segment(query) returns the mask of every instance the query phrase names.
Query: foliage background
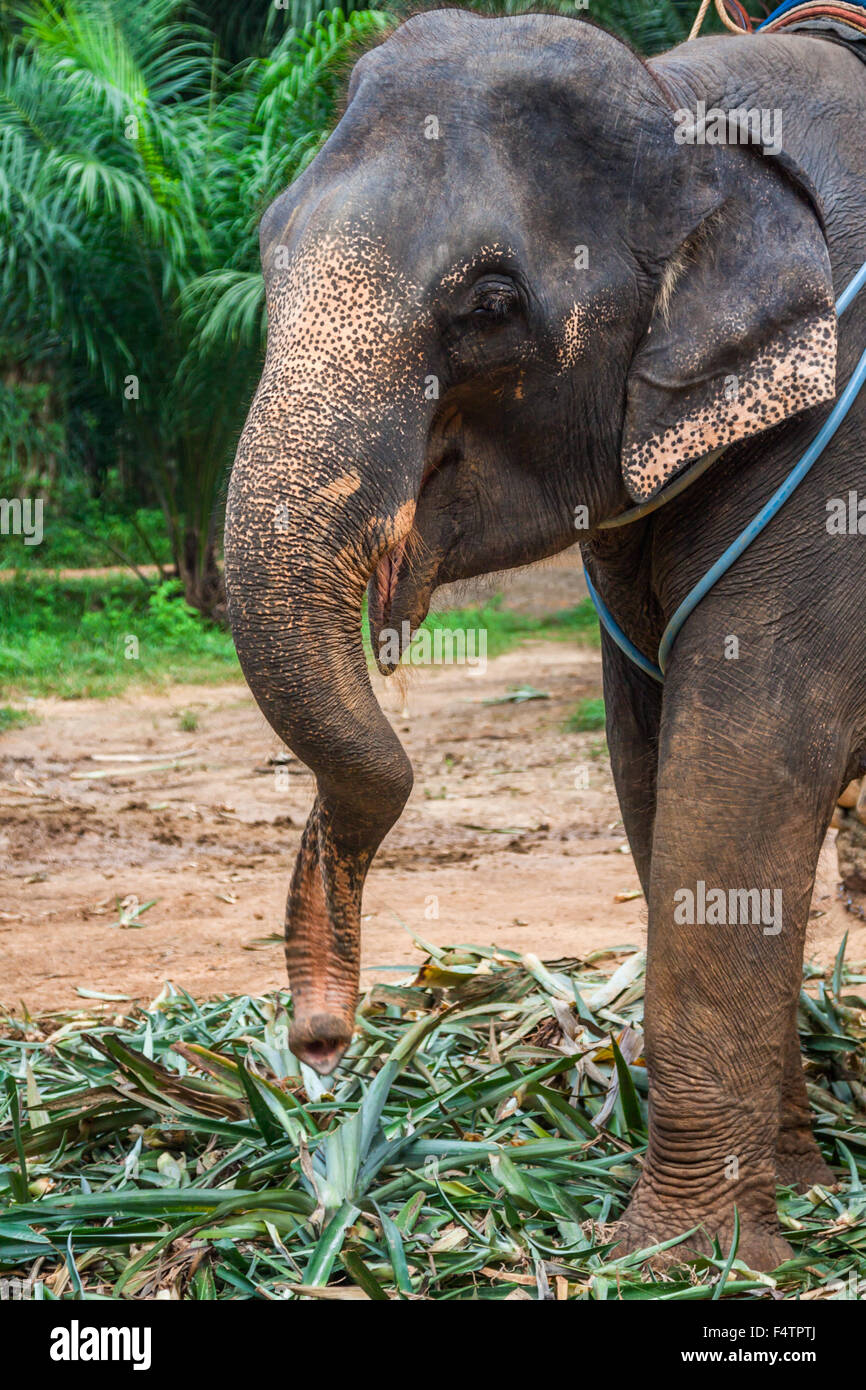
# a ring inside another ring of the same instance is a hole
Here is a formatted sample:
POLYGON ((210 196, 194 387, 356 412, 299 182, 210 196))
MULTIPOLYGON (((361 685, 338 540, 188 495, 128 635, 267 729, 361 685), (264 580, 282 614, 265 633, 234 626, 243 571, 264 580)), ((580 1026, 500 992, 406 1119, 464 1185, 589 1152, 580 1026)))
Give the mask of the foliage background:
MULTIPOLYGON (((25 547, 19 537, 0 537, 0 566, 102 565, 126 558, 172 564, 192 605, 219 616, 222 598, 218 556, 224 483, 262 360, 265 323, 256 231, 262 211, 314 156, 332 125, 339 87, 357 52, 409 11, 402 5, 319 9, 314 0, 222 0, 194 5, 178 0, 34 0, 0 2, 0 496, 39 495, 46 499, 46 539, 40 547, 25 547)), ((649 53, 683 40, 693 20, 695 0, 591 0, 586 13, 649 53)), ((481 11, 513 13, 533 8, 526 0, 478 0, 481 11)), ((570 0, 544 7, 578 14, 570 0)))
MULTIPOLYGON (((859 1297, 866 1246, 862 1110, 865 1074, 862 974, 844 967, 845 940, 830 979, 809 977, 799 1013, 811 1104, 826 1157, 849 1176, 844 1190, 781 1191, 780 1217, 796 1253, 772 1278, 749 1271, 732 1245, 657 1278, 641 1270, 642 1254, 616 1258, 606 1225, 621 1214, 645 1143, 647 1078, 642 1056, 624 1048, 642 1026, 643 962, 631 953, 609 980, 593 960, 549 962, 480 947, 434 952, 412 985, 374 988, 333 1094, 287 1052, 287 995, 198 1003, 171 988, 119 1026, 98 1015, 0 1020, 0 1275, 39 1269, 49 1297, 273 1297, 669 1299, 859 1297), (574 1052, 594 1061, 573 1091, 574 1052)), ((0 0, 0 495, 46 499, 46 542, 34 548, 0 535, 0 567, 99 566, 122 558, 163 567, 148 593, 137 578, 23 574, 0 585, 0 684, 67 696, 115 693, 128 678, 201 679, 233 662, 230 638, 194 610, 220 617, 219 540, 224 483, 262 358, 265 324, 255 229, 265 206, 314 156, 332 124, 340 85, 356 53, 407 12, 403 4, 318 10, 315 0, 222 0, 194 5, 177 0, 0 0), (130 630, 152 655, 131 666, 116 655, 130 630)), ((590 0, 589 14, 649 54, 686 38, 698 0, 590 0)), ((487 631, 492 652, 528 635, 598 640, 588 605, 542 623, 490 607, 441 619, 487 631)), ((601 701, 583 701, 571 727, 601 727, 601 701)), ((0 731, 32 719, 30 711, 0 705, 0 731)), ((476 0, 487 13, 534 8, 524 0, 476 0)))

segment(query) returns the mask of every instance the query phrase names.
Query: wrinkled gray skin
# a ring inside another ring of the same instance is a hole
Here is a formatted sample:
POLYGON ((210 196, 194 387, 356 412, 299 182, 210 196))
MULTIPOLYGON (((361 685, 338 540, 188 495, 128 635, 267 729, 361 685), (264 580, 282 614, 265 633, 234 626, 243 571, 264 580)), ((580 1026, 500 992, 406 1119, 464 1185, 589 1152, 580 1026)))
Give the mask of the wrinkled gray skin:
MULTIPOLYGON (((309 170, 266 212, 260 232, 269 311, 268 354, 232 474, 225 537, 232 628, 246 677, 271 726, 315 772, 318 786, 287 902, 287 960, 295 1001, 292 1047, 323 1073, 334 1067, 351 1036, 358 978, 360 897, 369 863, 411 791, 411 766, 371 690, 358 631, 362 598, 369 587, 372 632, 422 620, 438 584, 550 556, 575 541, 575 507, 586 507, 584 556, 600 592, 632 639, 652 658, 672 610, 778 485, 826 415, 836 382, 834 298, 866 257, 866 71, 847 50, 811 37, 728 37, 692 42, 647 65, 598 27, 548 15, 492 20, 448 10, 415 17, 356 65, 343 119, 309 170), (783 152, 675 143, 673 111, 701 99, 711 105, 781 108, 783 152), (682 494, 636 525, 600 533, 597 523, 648 497, 719 443, 724 455, 682 494)), ((828 535, 825 503, 862 483, 862 401, 799 492, 684 625, 662 690, 603 641, 608 738, 625 824, 650 908, 645 1045, 650 1077, 650 1148, 621 1229, 624 1250, 703 1226, 692 1247, 731 1237, 735 1205, 741 1220, 740 1257, 770 1269, 790 1252, 777 1227, 773 1183, 831 1180, 811 1135, 794 1015, 816 858, 841 786, 863 769, 866 570, 857 538, 828 535), (782 890, 782 928, 678 924, 674 894, 703 880, 709 888, 782 890), (725 657, 728 636, 739 639, 738 659, 725 657)), ((866 295, 848 313, 839 332, 838 375, 844 383, 866 342, 866 295)))

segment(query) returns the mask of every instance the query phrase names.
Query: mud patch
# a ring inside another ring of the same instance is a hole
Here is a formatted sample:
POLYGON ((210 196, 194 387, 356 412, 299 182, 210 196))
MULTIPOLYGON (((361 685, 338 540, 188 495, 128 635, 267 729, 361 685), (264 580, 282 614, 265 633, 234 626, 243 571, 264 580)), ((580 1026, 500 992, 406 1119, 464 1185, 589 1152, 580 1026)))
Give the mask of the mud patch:
MULTIPOLYGON (((166 694, 133 694, 111 701, 34 701, 39 724, 7 733, 0 744, 0 956, 0 999, 9 1008, 82 1007, 78 986, 147 1003, 169 979, 195 996, 264 991, 285 983, 280 935, 289 874, 315 789, 310 773, 282 750, 242 685, 178 688, 166 694), (193 709, 199 720, 194 734, 180 731, 178 714, 193 709), (135 755, 141 762, 112 763, 115 754, 135 755)), ((492 943, 549 957, 572 957, 645 939, 645 908, 627 849, 601 734, 566 732, 565 721, 580 699, 600 694, 599 653, 564 644, 528 644, 489 663, 485 672, 456 667, 412 672, 406 697, 376 676, 376 689, 412 760, 417 778, 411 802, 373 864, 364 901, 363 981, 392 980, 420 958, 411 936, 439 943, 492 943), (528 683, 550 698, 522 703, 486 704, 528 683)), ((850 930, 849 960, 866 958, 866 926, 844 912, 835 895, 835 853, 830 843, 821 859, 809 948, 822 961, 832 960, 844 930, 850 930)), ((123 1000, 93 1008, 124 1008, 123 1000)))

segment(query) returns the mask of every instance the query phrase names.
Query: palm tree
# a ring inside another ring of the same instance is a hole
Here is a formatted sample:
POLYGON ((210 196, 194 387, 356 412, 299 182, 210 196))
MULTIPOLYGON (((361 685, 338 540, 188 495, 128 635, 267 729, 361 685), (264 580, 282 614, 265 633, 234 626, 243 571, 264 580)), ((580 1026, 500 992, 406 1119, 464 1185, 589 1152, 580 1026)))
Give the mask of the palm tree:
POLYGON ((255 223, 262 206, 313 152, 330 115, 331 69, 348 45, 385 22, 382 14, 330 12, 300 30, 289 24, 267 59, 250 59, 231 73, 222 65, 208 30, 188 18, 181 22, 179 0, 148 0, 137 8, 112 0, 39 0, 26 9, 19 33, 7 36, 0 75, 0 247, 3 251, 0 338, 8 361, 57 361, 65 372, 70 397, 100 395, 96 416, 137 477, 138 485, 153 490, 163 507, 175 561, 188 599, 206 612, 220 609, 221 583, 215 555, 220 488, 257 371, 261 313, 250 314, 251 295, 234 266, 251 260, 255 223), (232 320, 231 334, 202 333, 196 306, 210 273, 222 274, 221 312, 232 320))
MULTIPOLYGON (((118 457, 137 496, 158 498, 187 599, 205 612, 220 613, 222 590, 216 552, 223 482, 259 369, 265 328, 263 284, 258 264, 256 225, 265 207, 313 158, 332 124, 338 77, 354 51, 395 22, 395 13, 378 5, 317 11, 316 0, 252 0, 244 7, 227 0, 194 6, 176 0, 29 0, 10 17, 0 14, 0 439, 21 428, 21 391, 32 387, 44 417, 48 390, 64 402, 68 444, 73 433, 102 465, 118 457)), ((647 50, 685 38, 695 1, 593 0, 591 15, 647 50)), ((528 0, 478 0, 478 8, 510 12, 532 8, 528 0)), ((59 452, 63 428, 48 430, 38 447, 59 452)), ((577 12, 570 0, 558 0, 562 12, 577 12)))
POLYGON ((173 421, 166 409, 166 387, 186 348, 176 305, 185 284, 208 257, 208 241, 196 195, 196 175, 206 152, 212 54, 207 31, 175 21, 175 0, 151 0, 146 8, 124 7, 105 0, 83 0, 58 7, 46 0, 27 7, 19 33, 7 39, 0 79, 0 141, 4 179, 0 224, 3 288, 0 335, 20 359, 55 359, 65 372, 70 401, 97 396, 96 419, 118 448, 151 474, 169 520, 177 511, 177 481, 186 421, 173 421))

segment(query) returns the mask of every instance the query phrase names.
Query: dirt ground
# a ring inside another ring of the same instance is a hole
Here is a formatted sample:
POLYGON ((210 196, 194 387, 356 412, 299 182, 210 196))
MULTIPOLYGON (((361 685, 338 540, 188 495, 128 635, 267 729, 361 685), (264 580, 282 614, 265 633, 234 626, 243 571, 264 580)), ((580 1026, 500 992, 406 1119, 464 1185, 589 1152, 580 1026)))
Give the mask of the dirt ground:
MULTIPOLYGON (((5 734, 0 748, 0 1004, 16 1010, 83 1008, 81 989, 148 1003, 168 980, 198 997, 225 992, 263 992, 285 984, 280 934, 290 869, 313 795, 313 778, 297 760, 273 763, 282 750, 242 684, 175 687, 165 694, 130 692, 120 700, 32 701, 39 723, 5 734), (184 733, 180 714, 193 711, 197 728, 184 733), (141 761, 113 761, 117 754, 136 755, 141 761)), ((423 958, 412 935, 437 943, 488 943, 549 958, 644 942, 645 904, 632 894, 639 887, 622 828, 601 733, 566 733, 564 723, 581 698, 600 695, 599 653, 564 643, 529 643, 479 668, 443 667, 413 671, 406 694, 375 676, 375 689, 410 755, 417 776, 411 802, 374 861, 365 892, 362 983, 399 978, 423 958), (549 697, 521 703, 490 703, 528 683, 549 697)), ((848 961, 866 959, 866 928, 836 900, 836 852, 828 839, 819 868, 808 953, 826 964, 849 929, 848 961)), ((505 591, 508 605, 540 614, 575 602, 584 591, 578 564, 568 556, 554 566, 517 575, 505 591)))

